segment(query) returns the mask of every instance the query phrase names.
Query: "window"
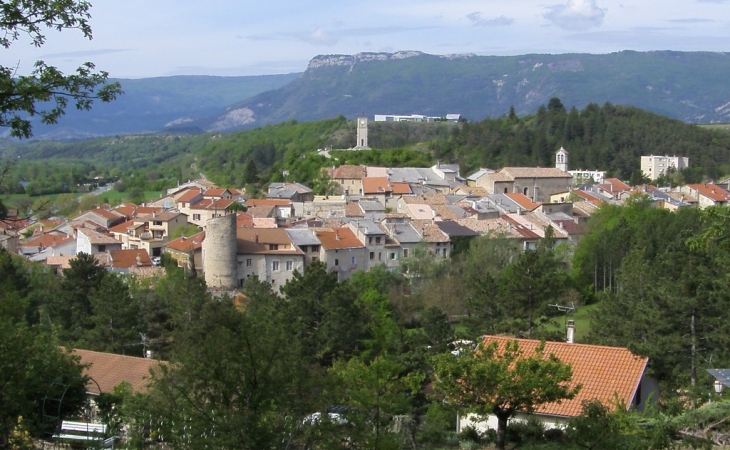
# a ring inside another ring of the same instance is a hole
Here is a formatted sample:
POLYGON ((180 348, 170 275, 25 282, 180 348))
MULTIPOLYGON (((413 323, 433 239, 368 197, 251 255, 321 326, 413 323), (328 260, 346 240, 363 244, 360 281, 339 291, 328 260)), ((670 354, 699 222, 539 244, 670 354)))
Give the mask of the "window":
POLYGON ((243 288, 242 287, 244 286, 245 280, 246 279, 239 279, 239 287, 243 288))
POLYGON ((278 271, 279 269, 279 261, 273 261, 272 264, 272 271, 278 271))
POLYGON ((292 271, 293 267, 293 262, 291 261, 286 261, 286 270, 288 271, 292 271))
POLYGON ((334 264, 336 266, 340 265, 339 264, 339 260, 337 259, 335 259, 334 264))
POLYGON ((370 252, 369 256, 370 260, 373 260, 374 258, 374 252, 370 252))
POLYGON ((382 252, 379 252, 378 255, 378 260, 382 260, 382 252))
POLYGON ((319 258, 315 256, 316 257, 312 257, 312 262, 316 262, 319 261, 319 258))
POLYGON ((409 254, 409 250, 408 248, 404 248, 403 251, 403 256, 404 258, 408 258, 409 254))
POLYGON ((528 193, 528 189, 526 186, 523 190, 523 193, 526 197, 528 193))
POLYGON ((301 246, 301 249, 305 254, 308 250, 308 246, 304 245, 305 246, 301 246))
POLYGON ((367 238, 369 239, 369 244, 372 244, 373 240, 373 238, 371 237, 367 238))
POLYGON ((99 245, 98 247, 98 251, 101 252, 105 252, 106 250, 106 246, 104 245, 99 245))
POLYGON ((197 221, 201 220, 201 218, 200 214, 193 214, 193 220, 197 220, 197 221))
POLYGON ((161 226, 163 225, 162 221, 153 221, 153 226, 161 226))
POLYGON ((354 265, 358 264, 357 263, 357 259, 354 255, 351 259, 351 263, 354 265))
POLYGON ((269 244, 269 250, 278 250, 279 248, 278 244, 269 244))
POLYGON ((251 267, 252 265, 252 259, 248 258, 247 260, 246 258, 246 267, 251 267))
POLYGON ((380 244, 381 242, 381 237, 376 237, 376 244, 380 244))
POLYGON ((391 260, 395 260, 396 258, 396 254, 393 252, 392 251, 389 255, 389 259, 391 260))
POLYGON ((311 248, 311 252, 319 252, 320 248, 320 246, 318 245, 313 245, 309 248, 311 248))

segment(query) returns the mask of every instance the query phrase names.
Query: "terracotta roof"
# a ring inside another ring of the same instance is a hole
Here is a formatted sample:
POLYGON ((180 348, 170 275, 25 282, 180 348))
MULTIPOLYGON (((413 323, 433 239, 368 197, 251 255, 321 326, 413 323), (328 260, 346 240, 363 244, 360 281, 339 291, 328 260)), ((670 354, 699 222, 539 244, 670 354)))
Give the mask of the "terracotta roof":
POLYGON ((593 204, 598 206, 602 204, 603 200, 582 190, 578 189, 579 190, 574 190, 570 193, 574 193, 583 199, 593 204))
POLYGON ((363 194, 384 194, 393 191, 389 181, 387 177, 368 177, 362 179, 363 187, 363 194))
POLYGON ((329 230, 321 229, 316 231, 316 236, 320 241, 323 248, 327 250, 336 249, 359 248, 364 247, 364 245, 348 227, 341 227, 329 230))
POLYGON ((536 203, 529 199, 528 197, 521 193, 506 193, 505 196, 512 200, 516 203, 521 207, 528 211, 532 211, 540 206, 540 203, 536 203))
POLYGON ((205 233, 204 231, 188 237, 181 237, 170 241, 165 244, 165 247, 171 249, 176 250, 182 252, 187 252, 191 250, 196 250, 202 248, 202 243, 205 237, 205 233))
POLYGON ((507 175, 513 180, 516 178, 572 178, 572 175, 557 168, 542 168, 538 167, 534 168, 526 167, 506 167, 500 170, 500 173, 507 175))
POLYGON ((123 218, 123 214, 116 212, 100 208, 95 209, 87 211, 93 213, 110 220, 117 220, 121 218, 123 218))
POLYGON ((94 380, 87 383, 87 392, 98 394, 100 388, 102 393, 111 393, 113 388, 124 382, 129 383, 135 392, 146 392, 148 383, 151 379, 150 371, 165 363, 152 359, 120 355, 108 353, 77 349, 73 349, 72 354, 79 356, 81 365, 89 365, 83 370, 83 375, 88 375, 94 380))
POLYGON ((207 190, 202 194, 206 197, 221 197, 227 190, 228 189, 220 188, 212 188, 207 190))
POLYGON ((367 177, 367 171, 366 167, 362 166, 348 165, 342 165, 342 166, 335 168, 334 171, 330 170, 332 180, 333 179, 361 179, 367 177))
POLYGON ((345 206, 345 217, 364 217, 364 212, 360 206, 359 202, 351 202, 345 206))
POLYGON ((377 167, 370 166, 366 167, 366 176, 369 177, 387 177, 388 175, 388 171, 391 170, 387 167, 377 167))
POLYGON ((395 195, 408 195, 412 194, 412 191, 408 183, 402 182, 394 182, 390 184, 392 188, 392 193, 395 195))
POLYGON ((435 225, 433 220, 412 220, 411 224, 416 231, 421 234, 423 240, 430 243, 445 243, 450 242, 449 237, 440 230, 439 226, 435 225))
POLYGON ((444 194, 438 193, 432 193, 430 194, 422 194, 410 196, 405 196, 401 198, 405 204, 415 204, 438 205, 446 205, 450 203, 444 194))
POLYGON ((270 217, 274 214, 275 206, 267 205, 259 206, 248 207, 247 212, 249 214, 254 218, 266 218, 270 217))
POLYGON ((179 202, 189 202, 197 197, 202 194, 202 190, 198 188, 189 188, 176 195, 176 200, 179 202))
POLYGON ((484 188, 480 186, 460 186, 452 191, 455 193, 465 194, 471 197, 483 197, 488 195, 488 191, 484 188))
POLYGON ((124 215, 127 219, 131 219, 140 215, 145 215, 160 212, 164 209, 161 207, 139 206, 132 203, 128 203, 121 206, 114 208, 114 211, 124 215))
POLYGON ((301 250, 294 244, 285 229, 281 228, 237 228, 236 233, 236 243, 239 254, 271 254, 298 255, 302 254, 301 250), (269 247, 276 244, 279 248, 274 250, 269 247))
POLYGON ((191 210, 224 210, 228 208, 228 207, 236 201, 232 199, 217 199, 207 198, 199 201, 189 206, 191 210))
POLYGON ((631 190, 631 186, 630 186, 617 178, 606 178, 603 183, 610 185, 612 188, 611 192, 618 192, 627 191, 631 190))
POLYGON ((56 234, 52 233, 46 233, 41 236, 26 242, 19 244, 19 247, 35 247, 42 246, 47 248, 56 246, 74 240, 74 238, 69 236, 56 234))
POLYGON ((93 230, 80 228, 77 232, 86 236, 91 244, 103 245, 106 244, 117 244, 121 245, 121 242, 117 240, 112 236, 106 235, 93 230))
POLYGON ((535 232, 515 218, 515 215, 504 215, 499 218, 504 220, 517 232, 525 239, 539 239, 541 236, 535 232))
POLYGON ((45 261, 45 265, 58 267, 62 269, 70 269, 70 260, 74 259, 75 255, 70 256, 48 256, 45 261))
POLYGON ((110 256, 109 264, 114 268, 128 268, 141 266, 144 267, 153 265, 148 253, 146 249, 130 249, 126 250, 111 250, 106 253, 110 256))
POLYGON ((148 215, 142 216, 138 216, 134 221, 138 223, 142 222, 155 221, 159 221, 163 222, 171 220, 179 216, 185 214, 175 211, 166 211, 164 212, 155 213, 148 215))
POLYGON ((136 225, 135 220, 128 220, 109 229, 110 232, 116 233, 127 234, 128 232, 128 228, 131 227, 135 227, 135 225, 139 226, 143 226, 143 224, 137 224, 136 225))
POLYGON ((481 234, 492 234, 497 237, 518 238, 522 238, 521 234, 515 230, 511 223, 500 217, 499 218, 480 220, 472 218, 457 219, 456 222, 481 234))
MULTIPOLYGON (((648 358, 640 357, 633 354, 626 348, 559 342, 545 342, 544 355, 553 354, 564 363, 570 364, 573 369, 572 386, 580 384, 582 388, 575 398, 557 403, 550 403, 538 407, 535 412, 541 414, 566 417, 574 417, 580 415, 583 401, 598 400, 608 406, 612 406, 616 396, 630 407, 648 362, 648 358)), ((504 348, 505 343, 516 340, 525 355, 532 355, 541 341, 491 336, 484 336, 483 343, 485 347, 495 341, 500 349, 504 348)))
POLYGON ((246 200, 245 204, 247 207, 264 206, 291 206, 291 201, 286 199, 250 199, 246 200))
POLYGON ((721 187, 714 184, 691 184, 687 186, 699 192, 702 195, 716 202, 723 202, 730 201, 730 193, 721 187))

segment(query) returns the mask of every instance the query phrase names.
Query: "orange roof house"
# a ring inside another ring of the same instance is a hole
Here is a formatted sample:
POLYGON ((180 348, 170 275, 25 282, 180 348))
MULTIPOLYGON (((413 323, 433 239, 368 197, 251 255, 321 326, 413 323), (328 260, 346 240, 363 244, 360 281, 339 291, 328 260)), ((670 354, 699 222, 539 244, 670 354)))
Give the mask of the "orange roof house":
MULTIPOLYGON (((643 410, 648 401, 656 401, 655 395, 658 391, 656 382, 644 375, 648 362, 648 358, 637 356, 626 348, 561 342, 545 342, 544 355, 554 355, 561 361, 570 365, 573 369, 572 386, 581 385, 581 389, 573 399, 541 405, 535 409, 534 416, 550 426, 558 426, 573 417, 580 415, 583 402, 597 400, 610 407, 616 406, 616 399, 627 407, 643 410)), ((532 355, 541 342, 537 340, 521 339, 493 336, 484 336, 481 343, 485 346, 496 344, 501 352, 507 342, 518 341, 520 350, 526 355, 532 355)), ((496 429, 496 418, 491 417, 486 422, 476 422, 475 417, 470 416, 459 425, 462 426, 475 425, 481 429, 492 428, 496 429)), ((517 414, 514 418, 518 420, 526 418, 525 414, 517 414)))
POLYGON ((94 395, 102 393, 111 393, 114 387, 123 382, 128 382, 136 393, 145 393, 151 378, 150 371, 159 367, 163 362, 152 359, 77 349, 73 349, 72 354, 80 357, 80 363, 85 366, 83 375, 88 376, 92 379, 87 384, 87 393, 94 395))

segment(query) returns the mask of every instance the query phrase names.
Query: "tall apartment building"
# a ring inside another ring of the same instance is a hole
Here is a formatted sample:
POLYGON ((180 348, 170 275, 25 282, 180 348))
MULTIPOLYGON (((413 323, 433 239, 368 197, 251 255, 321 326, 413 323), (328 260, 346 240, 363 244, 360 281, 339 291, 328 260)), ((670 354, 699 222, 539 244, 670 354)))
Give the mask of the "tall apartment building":
POLYGON ((643 174, 651 180, 655 180, 664 174, 669 168, 673 168, 679 171, 689 166, 689 157, 673 156, 659 156, 651 155, 649 156, 641 156, 641 170, 643 174))

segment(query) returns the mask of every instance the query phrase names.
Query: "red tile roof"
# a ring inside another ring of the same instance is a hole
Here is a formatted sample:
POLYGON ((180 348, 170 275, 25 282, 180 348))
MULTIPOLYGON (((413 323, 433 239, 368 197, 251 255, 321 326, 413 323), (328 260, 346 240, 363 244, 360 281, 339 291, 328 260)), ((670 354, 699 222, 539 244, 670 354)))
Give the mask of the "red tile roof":
POLYGON ((367 169, 365 166, 347 165, 343 165, 334 169, 335 171, 329 170, 331 179, 361 179, 367 177, 367 169))
POLYGON ((87 350, 73 349, 72 354, 79 356, 81 365, 88 365, 82 373, 94 379, 87 384, 87 392, 98 394, 100 389, 102 393, 111 393, 114 387, 123 382, 129 383, 135 392, 144 393, 151 378, 150 371, 165 363, 156 360, 87 350))
POLYGON ((408 195, 412 194, 411 188, 410 187, 408 183, 402 182, 394 182, 390 185, 392 186, 392 191, 394 195, 408 195))
POLYGON ((202 194, 202 190, 198 188, 189 188, 191 189, 184 190, 182 194, 177 197, 177 202, 189 202, 202 194))
POLYGON ((188 237, 182 237, 172 240, 165 244, 165 248, 173 249, 182 252, 186 252, 198 249, 202 247, 202 243, 205 237, 205 233, 204 231, 188 237))
POLYGON ((521 193, 506 193, 505 196, 509 198, 515 202, 520 206, 528 211, 532 211, 540 206, 540 203, 536 203, 529 199, 528 197, 521 193))
POLYGON ((149 215, 163 211, 163 208, 161 207, 139 206, 132 203, 127 203, 127 204, 114 208, 114 211, 124 215, 128 220, 141 215, 149 215))
POLYGON ((384 194, 393 191, 389 181, 387 177, 370 177, 362 179, 363 187, 363 194, 384 194))
POLYGON ((365 246, 348 227, 341 227, 330 230, 322 229, 315 232, 322 245, 325 250, 337 249, 360 248, 365 246))
POLYGON ((191 205, 190 208, 192 210, 224 210, 236 201, 232 199, 216 199, 208 198, 197 202, 191 205))
POLYGON ((286 199, 250 199, 245 202, 246 207, 265 206, 291 206, 291 201, 286 199))
POLYGON ((112 267, 117 268, 148 267, 153 265, 148 253, 146 249, 130 249, 128 250, 112 250, 108 252, 111 258, 110 262, 112 267))
MULTIPOLYGON (((571 386, 582 385, 581 389, 574 399, 565 400, 560 403, 549 403, 537 408, 535 412, 541 414, 566 417, 575 417, 581 413, 583 401, 598 400, 609 407, 613 405, 616 397, 630 407, 648 362, 648 358, 636 356, 625 348, 558 342, 545 342, 544 355, 554 354, 559 360, 572 366, 573 372, 571 386)), ((491 336, 484 336, 483 345, 487 346, 495 341, 501 350, 507 342, 517 340, 521 351, 526 355, 532 355, 541 341, 491 336)))
POLYGON ((691 184, 687 186, 697 191, 702 195, 716 202, 725 202, 730 201, 730 193, 721 187, 714 184, 691 184))
POLYGON ((582 190, 577 189, 579 190, 575 190, 571 191, 571 193, 575 193, 576 195, 589 202, 593 204, 598 206, 602 204, 603 202, 604 201, 582 190))
POLYGON ((52 247, 72 241, 75 238, 64 235, 61 235, 53 233, 46 233, 34 239, 26 242, 19 245, 21 247, 37 247, 42 246, 46 248, 52 247))

